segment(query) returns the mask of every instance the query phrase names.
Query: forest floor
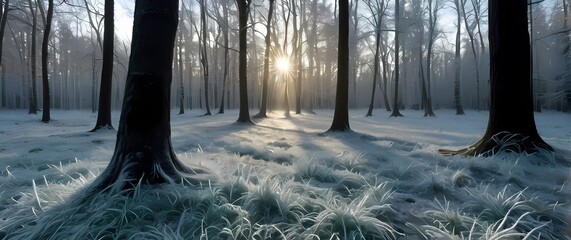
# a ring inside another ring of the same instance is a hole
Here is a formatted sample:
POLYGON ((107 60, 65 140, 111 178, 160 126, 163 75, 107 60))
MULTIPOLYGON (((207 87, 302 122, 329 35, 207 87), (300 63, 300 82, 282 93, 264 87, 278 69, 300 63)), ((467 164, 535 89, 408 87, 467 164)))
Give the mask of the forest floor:
MULTIPOLYGON (((72 201, 108 164, 114 149, 116 133, 113 129, 90 134, 97 115, 87 111, 52 111, 53 121, 48 124, 39 122, 41 116, 29 115, 24 111, 0 110, 0 238, 11 239, 523 239, 569 239, 567 224, 571 210, 571 114, 546 111, 535 115, 540 134, 557 152, 542 152, 535 154, 500 154, 493 157, 445 157, 436 153, 440 148, 459 149, 477 141, 485 131, 488 113, 469 111, 463 116, 456 116, 452 110, 439 109, 435 118, 424 118, 419 111, 403 111, 404 118, 390 118, 384 110, 376 109, 374 117, 365 117, 366 109, 350 110, 351 133, 324 133, 330 125, 333 111, 316 109, 316 114, 306 113, 285 118, 281 112, 272 112, 267 119, 254 119, 256 126, 236 125, 237 111, 231 110, 222 115, 204 116, 198 110, 171 116, 173 145, 179 159, 188 165, 208 170, 213 180, 210 184, 196 186, 188 184, 165 184, 158 186, 138 186, 133 190, 114 195, 101 194, 81 203, 72 201)), ((118 126, 118 112, 113 112, 114 126, 118 126)), ((510 139, 499 139, 507 147, 510 139)))

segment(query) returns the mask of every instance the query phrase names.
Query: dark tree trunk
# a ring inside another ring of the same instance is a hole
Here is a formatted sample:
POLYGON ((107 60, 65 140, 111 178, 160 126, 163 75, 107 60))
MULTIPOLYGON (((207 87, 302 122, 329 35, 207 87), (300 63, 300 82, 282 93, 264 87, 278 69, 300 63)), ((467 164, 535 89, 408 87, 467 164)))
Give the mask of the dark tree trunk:
POLYGON ((37 22, 37 16, 36 9, 34 9, 34 5, 31 0, 28 0, 30 10, 32 19, 32 24, 31 40, 30 58, 31 72, 30 83, 31 81, 30 88, 29 105, 28 114, 37 114, 38 101, 37 100, 36 74, 36 44, 37 22))
POLYGON ((48 0, 48 6, 46 23, 43 35, 42 48, 42 74, 43 96, 43 108, 42 117, 41 121, 46 123, 50 121, 50 103, 51 103, 49 82, 48 73, 48 57, 49 37, 51 30, 52 21, 53 15, 53 9, 54 5, 53 0, 48 0))
POLYGON ((393 107, 392 112, 390 116, 393 117, 403 117, 399 110, 399 88, 400 68, 399 70, 400 60, 399 56, 400 54, 400 44, 399 40, 400 30, 400 5, 399 0, 396 0, 395 3, 395 70, 394 68, 395 73, 395 77, 394 79, 395 83, 395 87, 393 107))
POLYGON ((2 18, 0 22, 0 71, 2 71, 1 87, 2 89, 2 100, 1 98, 2 103, 1 107, 5 108, 6 106, 7 108, 7 100, 6 93, 7 95, 6 86, 5 71, 2 60, 3 52, 3 42, 6 24, 7 24, 7 20, 9 8, 9 0, 6 0, 3 6, 0 6, 0 15, 2 18))
MULTIPOLYGON (((454 2, 457 9, 457 29, 455 45, 455 70, 454 93, 455 105, 456 111, 456 115, 464 115, 462 104, 461 95, 461 45, 461 8, 459 0, 455 0, 454 2)), ((489 1, 495 1, 491 0, 489 1)))
POLYGON ((428 31, 429 37, 427 47, 426 72, 426 93, 425 112, 424 116, 426 117, 431 116, 429 117, 434 117, 435 115, 433 111, 432 101, 431 80, 432 71, 433 51, 433 45, 435 40, 434 38, 436 26, 438 18, 438 14, 439 6, 433 6, 433 0, 428 0, 429 8, 429 33, 428 31))
MULTIPOLYGON (((374 63, 373 80, 372 93, 370 102, 368 110, 366 116, 372 116, 372 111, 373 113, 375 95, 378 76, 379 75, 380 53, 380 39, 381 41, 380 21, 377 21, 375 41, 375 46, 374 63)), ((380 15, 376 17, 380 18, 380 15)))
POLYGON ((113 129, 111 117, 112 81, 113 73, 114 31, 114 0, 105 0, 104 21, 103 57, 102 71, 101 76, 97 121, 95 127, 90 131, 94 132, 100 129, 113 129))
MULTIPOLYGON (((179 85, 179 110, 178 114, 185 114, 184 105, 185 98, 184 83, 183 56, 182 52, 183 44, 182 38, 183 40, 183 33, 180 33, 179 36, 178 47, 177 56, 178 64, 177 62, 178 67, 179 85)), ((183 27, 182 25, 181 28, 183 27)))
POLYGON ((271 29, 272 31, 271 24, 273 15, 273 11, 275 0, 269 0, 269 7, 267 20, 266 27, 265 46, 264 65, 262 84, 262 97, 261 106, 258 114, 255 115, 256 118, 263 118, 267 117, 267 112, 268 90, 269 68, 270 63, 271 41, 271 29))
POLYGON ((244 123, 253 124, 250 118, 249 112, 248 97, 247 90, 248 92, 247 77, 247 31, 248 27, 247 24, 250 8, 251 0, 236 0, 237 4, 239 13, 239 86, 240 102, 239 117, 237 122, 244 123))
POLYGON ((173 49, 176 36, 178 17, 178 0, 137 0, 135 6, 133 33, 130 58, 124 98, 114 154, 108 166, 87 191, 87 195, 102 191, 114 191, 133 188, 139 183, 146 184, 174 183, 189 175, 184 173, 196 173, 181 163, 177 158, 171 144, 170 115, 170 100, 172 76, 173 49))
POLYGON ((339 31, 338 54, 338 71, 336 95, 335 108, 332 125, 328 131, 350 131, 348 108, 349 75, 349 5, 348 0, 339 0, 339 31))
POLYGON ((489 4, 490 32, 489 40, 490 44, 491 66, 490 74, 491 84, 491 106, 488 127, 482 139, 469 147, 458 151, 440 150, 440 153, 448 155, 492 155, 501 151, 524 152, 535 152, 541 149, 552 151, 553 149, 542 140, 537 131, 534 119, 533 99, 531 89, 529 38, 527 23, 527 0, 512 1, 498 0, 491 0, 489 4), (510 140, 507 144, 501 141, 510 140))
POLYGON ((218 114, 223 114, 224 112, 225 101, 225 97, 229 99, 229 96, 225 96, 228 75, 229 63, 229 20, 228 5, 227 1, 222 3, 224 22, 223 30, 224 46, 224 68, 222 88, 222 94, 219 111, 218 114))
POLYGON ((205 115, 211 115, 209 100, 209 75, 208 50, 207 44, 208 38, 208 34, 206 14, 206 5, 204 0, 200 0, 201 12, 201 27, 202 31, 201 42, 202 42, 201 47, 201 64, 203 68, 204 78, 204 96, 206 111, 205 115))

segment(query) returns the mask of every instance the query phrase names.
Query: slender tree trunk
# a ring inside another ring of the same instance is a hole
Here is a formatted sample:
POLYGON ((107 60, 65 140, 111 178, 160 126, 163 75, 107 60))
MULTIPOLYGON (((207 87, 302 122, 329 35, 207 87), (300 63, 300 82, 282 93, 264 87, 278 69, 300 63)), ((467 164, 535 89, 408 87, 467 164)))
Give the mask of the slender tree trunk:
POLYGON ((182 51, 183 45, 182 47, 183 41, 182 42, 183 37, 183 33, 179 33, 178 49, 177 54, 178 66, 179 86, 179 95, 180 93, 179 100, 179 113, 177 114, 183 114, 185 113, 184 106, 184 100, 185 102, 184 93, 184 79, 183 60, 183 56, 182 51))
POLYGON ((229 65, 229 23, 228 2, 226 1, 222 1, 223 14, 224 22, 223 30, 224 46, 224 71, 223 75, 222 94, 219 111, 218 114, 223 114, 224 112, 225 101, 225 97, 229 99, 229 96, 225 96, 228 75, 229 65))
POLYGON ((371 98, 368 110, 366 116, 372 116, 372 111, 373 113, 375 95, 378 76, 379 75, 380 53, 380 40, 381 34, 379 21, 377 21, 375 40, 375 48, 374 61, 373 82, 371 98))
POLYGON ((135 4, 134 24, 130 59, 124 99, 114 154, 108 166, 86 191, 87 196, 103 191, 112 192, 118 192, 124 189, 133 189, 139 184, 175 183, 195 172, 181 163, 177 158, 171 143, 170 114, 170 97, 172 78, 173 49, 175 41, 178 18, 178 0, 137 0, 135 4))
POLYGON ((270 63, 271 41, 271 33, 272 29, 271 24, 273 15, 273 11, 275 0, 269 0, 269 7, 267 20, 266 27, 265 46, 264 61, 264 66, 262 82, 262 97, 261 106, 259 112, 256 116, 258 118, 263 118, 267 117, 268 88, 269 71, 270 63))
MULTIPOLYGON (((464 115, 462 104, 461 95, 461 22, 462 24, 461 17, 461 7, 459 1, 461 0, 454 0, 455 5, 457 9, 457 29, 455 45, 455 71, 454 94, 456 112, 456 115, 464 115)), ((496 0, 489 0, 494 1, 496 0)))
POLYGON ((468 23, 468 17, 466 14, 465 8, 466 0, 461 0, 461 8, 464 21, 465 28, 470 40, 472 53, 474 58, 475 69, 476 77, 476 88, 477 102, 476 107, 477 111, 480 111, 480 81, 479 62, 479 58, 477 54, 476 47, 476 43, 474 38, 474 34, 468 23))
POLYGON ((490 42, 491 67, 490 71, 491 87, 491 106, 488 127, 482 139, 469 147, 458 151, 440 150, 440 153, 448 155, 466 155, 470 156, 481 155, 487 156, 506 151, 519 153, 524 152, 530 153, 539 151, 541 149, 552 151, 551 147, 544 142, 537 132, 534 118, 533 99, 531 90, 530 59, 530 44, 527 17, 527 0, 515 0, 511 1, 499 0, 489 0, 490 34, 489 38, 490 42))
POLYGON ((30 54, 30 64, 31 68, 30 83, 31 81, 30 88, 29 105, 29 109, 28 114, 37 114, 38 106, 37 96, 36 75, 36 44, 37 22, 37 16, 36 12, 37 4, 35 9, 34 6, 35 4, 32 3, 32 0, 28 0, 30 10, 32 19, 32 28, 30 44, 31 45, 30 54))
POLYGON ((104 21, 103 55, 103 60, 101 76, 99 96, 98 114, 95 127, 90 132, 94 132, 100 129, 113 129, 111 117, 112 84, 113 72, 114 56, 114 0, 105 0, 104 21))
POLYGON ((42 68, 43 102, 43 106, 42 119, 41 121, 46 123, 50 121, 50 105, 51 101, 48 71, 48 57, 49 37, 51 30, 52 21, 53 15, 53 9, 54 5, 53 0, 48 0, 48 6, 46 23, 43 35, 42 48, 42 68))
POLYGON ((400 1, 396 0, 395 3, 395 69, 394 67, 395 75, 395 89, 393 107, 391 117, 403 117, 399 110, 399 88, 400 68, 399 70, 400 60, 399 56, 400 52, 400 44, 399 40, 400 30, 400 1))
POLYGON ((205 115, 211 115, 210 107, 209 102, 209 75, 208 50, 207 44, 208 38, 208 34, 206 14, 206 5, 204 0, 200 0, 201 10, 201 28, 202 32, 201 41, 202 41, 201 48, 201 63, 203 68, 204 80, 204 96, 206 111, 205 115))
POLYGON ((335 109, 332 124, 329 131, 350 131, 348 108, 349 74, 349 5, 348 0, 339 0, 339 25, 338 58, 338 70, 336 94, 335 109))
POLYGON ((236 0, 238 8, 239 14, 239 81, 240 103, 239 117, 237 122, 244 123, 253 124, 250 118, 249 111, 248 98, 247 89, 248 91, 247 76, 247 34, 248 26, 247 26, 251 0, 236 0))
POLYGON ((4 108, 8 107, 7 102, 7 97, 5 71, 2 59, 3 57, 3 44, 5 29, 7 22, 9 7, 9 0, 5 0, 5 2, 3 6, 0 5, 0 15, 2 19, 0 21, 0 71, 2 71, 1 87, 2 91, 1 93, 2 97, 1 99, 2 103, 1 107, 4 108))

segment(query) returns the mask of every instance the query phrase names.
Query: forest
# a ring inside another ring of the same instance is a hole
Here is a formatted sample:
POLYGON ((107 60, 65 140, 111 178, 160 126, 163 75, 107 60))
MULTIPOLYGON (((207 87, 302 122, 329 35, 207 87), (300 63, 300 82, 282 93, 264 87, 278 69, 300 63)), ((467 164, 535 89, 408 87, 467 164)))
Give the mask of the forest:
MULTIPOLYGON (((400 30, 401 62, 398 107, 418 110, 460 107, 479 110, 489 109, 489 57, 487 23, 487 2, 462 0, 455 1, 434 0, 430 1, 402 1, 400 30)), ((335 1, 278 1, 273 2, 273 15, 268 26, 269 1, 255 1, 249 14, 248 49, 249 104, 252 109, 261 106, 267 26, 271 29, 269 48, 268 109, 285 109, 284 99, 286 91, 293 110, 304 109, 333 108, 335 98, 338 7, 335 1), (287 62, 290 67, 284 73, 275 63, 287 62)), ((206 113, 218 110, 238 108, 238 30, 237 7, 230 1, 182 1, 173 63, 172 106, 184 109, 202 108, 206 113)), ((52 102, 51 107, 55 109, 90 109, 97 112, 101 81, 104 17, 103 1, 65 1, 54 6, 53 24, 48 42, 47 68, 52 102)), ((369 107, 390 109, 394 105, 395 79, 394 41, 395 31, 394 1, 354 1, 350 3, 350 45, 349 108, 364 108, 369 107)), ((46 1, 4 1, 0 33, 3 38, 1 92, 3 108, 21 108, 34 112, 42 108, 43 95, 41 80, 41 48, 46 22, 46 1)), ((551 0, 529 5, 532 52, 535 108, 567 111, 570 97, 568 54, 568 2, 551 0)), ((110 92, 112 109, 121 109, 130 49, 130 29, 117 29, 114 52, 110 92)), ((121 15, 132 14, 132 3, 122 2, 116 6, 121 15)), ((117 23, 117 27, 132 23, 117 23)))
POLYGON ((571 159, 571 42, 568 0, 421 0, 234 0, 138 0, 133 2, 108 0, 3 0, 0 7, 0 68, 1 72, 0 149, 0 239, 569 239, 571 159))

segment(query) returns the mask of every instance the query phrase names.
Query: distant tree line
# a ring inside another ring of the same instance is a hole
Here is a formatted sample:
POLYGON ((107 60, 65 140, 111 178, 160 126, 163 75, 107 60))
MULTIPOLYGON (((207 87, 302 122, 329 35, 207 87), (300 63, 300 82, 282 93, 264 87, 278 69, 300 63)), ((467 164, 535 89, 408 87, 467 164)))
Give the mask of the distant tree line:
MULTIPOLYGON (((207 115, 213 108, 222 114, 225 109, 240 108, 240 88, 248 92, 248 109, 283 110, 291 103, 296 113, 317 108, 334 108, 337 83, 337 48, 340 5, 337 1, 295 0, 257 1, 248 8, 247 45, 248 49, 247 70, 248 84, 240 86, 239 65, 239 6, 236 2, 216 0, 208 1, 184 0, 178 6, 180 13, 172 67, 176 82, 172 87, 171 108, 178 108, 181 114, 186 109, 202 109, 207 115), (285 77, 274 67, 277 57, 288 57, 291 69, 285 77)), ((368 115, 373 115, 373 109, 384 108, 393 112, 404 109, 424 110, 425 116, 433 116, 437 108, 455 108, 460 115, 464 109, 486 110, 490 108, 489 49, 487 0, 426 0, 422 1, 352 0, 349 4, 349 57, 348 102, 350 108, 369 108, 368 115)), ((121 109, 130 47, 129 33, 115 34, 105 28, 116 28, 103 20, 113 18, 104 8, 114 1, 87 0, 55 1, 52 21, 47 20, 49 1, 33 0, 4 0, 0 9, 1 62, 0 91, 2 108, 25 108, 34 113, 43 108, 44 95, 49 94, 51 107, 57 109, 90 109, 94 112, 107 105, 111 109, 121 109), (48 51, 46 63, 49 91, 42 92, 43 73, 41 61, 43 50, 41 46, 48 22, 53 22, 46 46, 48 51), (105 53, 104 39, 114 35, 112 57, 105 53), (99 105, 108 98, 108 103, 99 105)), ((569 31, 569 0, 560 0, 551 5, 540 3, 528 5, 530 21, 534 110, 551 109, 567 112, 571 106, 571 65, 569 31)))

